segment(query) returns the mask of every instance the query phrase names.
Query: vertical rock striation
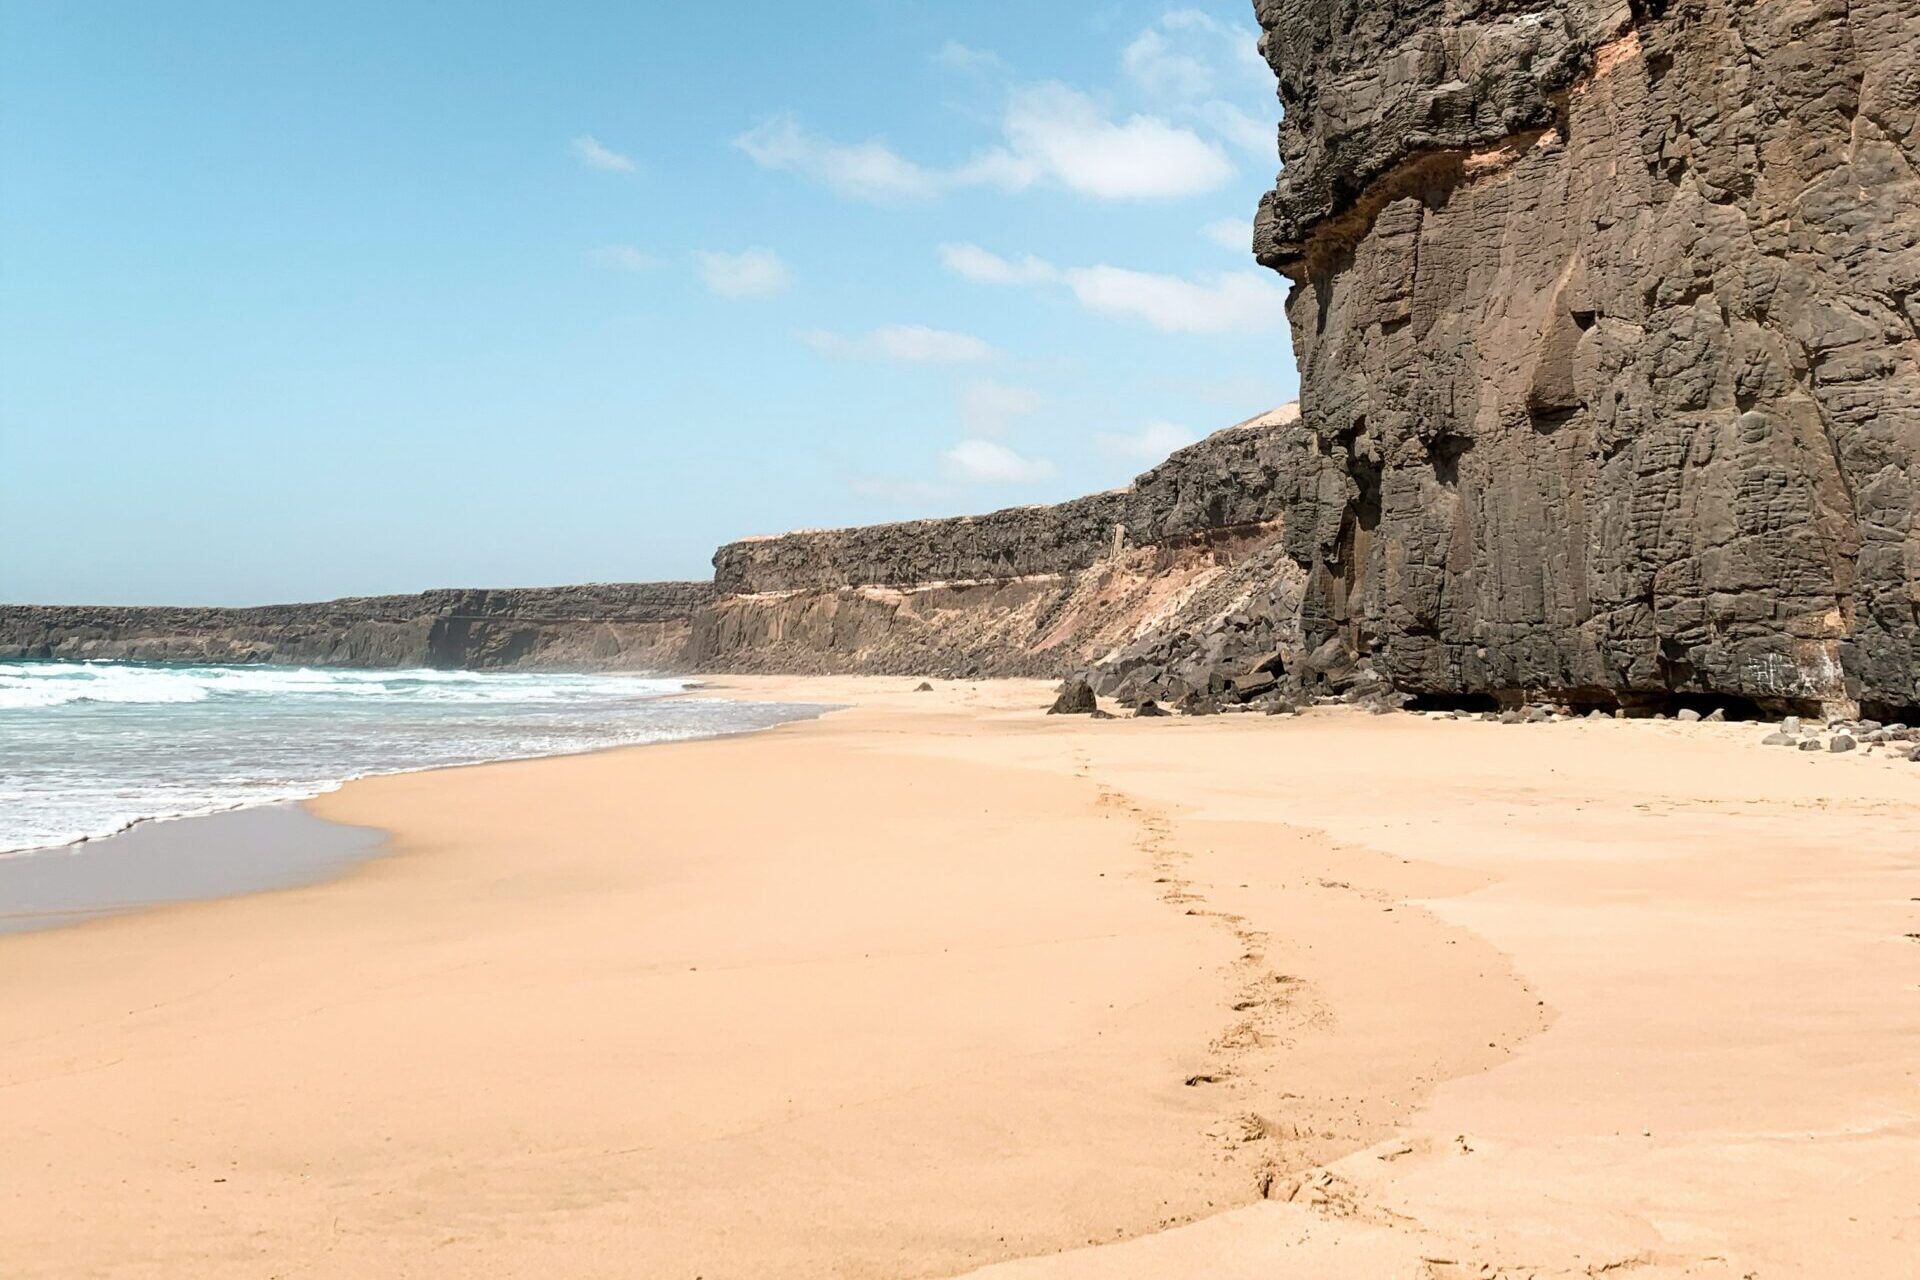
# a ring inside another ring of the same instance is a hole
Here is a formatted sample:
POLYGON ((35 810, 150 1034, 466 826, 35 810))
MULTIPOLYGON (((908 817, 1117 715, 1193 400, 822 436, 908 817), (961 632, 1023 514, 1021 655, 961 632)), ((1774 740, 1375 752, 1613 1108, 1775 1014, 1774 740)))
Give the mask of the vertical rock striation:
POLYGON ((1584 3, 1579 0, 1256 0, 1265 53, 1280 79, 1283 172, 1256 220, 1255 254, 1294 282, 1288 306, 1317 474, 1287 517, 1289 545, 1310 573, 1301 622, 1308 646, 1338 635, 1403 690, 1433 694, 1540 690, 1604 701, 1708 691, 1770 706, 1855 703, 1908 714, 1920 703, 1920 515, 1920 0, 1584 3))

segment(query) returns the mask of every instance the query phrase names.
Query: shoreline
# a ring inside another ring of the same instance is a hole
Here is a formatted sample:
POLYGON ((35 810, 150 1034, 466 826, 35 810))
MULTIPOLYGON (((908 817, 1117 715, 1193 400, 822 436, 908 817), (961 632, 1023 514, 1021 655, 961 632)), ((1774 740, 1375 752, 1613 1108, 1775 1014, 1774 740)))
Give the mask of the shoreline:
POLYGON ((308 803, 318 816, 392 830, 391 850, 308 888, 205 901, 0 940, 0 1086, 16 1106, 0 1109, 0 1267, 12 1275, 366 1275, 686 1275, 1087 1277, 1457 1275, 1421 1258, 1571 1274, 1637 1257, 1650 1275, 1737 1275, 1714 1258, 1792 1271, 1809 1239, 1859 1274, 1894 1274, 1920 1135, 1902 1121, 1900 994, 1920 972, 1900 927, 1920 858, 1920 810, 1909 777, 1750 746, 1751 727, 1612 722, 1527 728, 1352 714, 1103 723, 1040 714, 1051 688, 1039 682, 948 683, 919 695, 904 678, 720 677, 703 696, 813 695, 849 709, 763 733, 365 779, 308 803), (1765 1215, 1710 1173, 1732 1159, 1792 1213, 1765 1215), (1878 1117, 1844 1152, 1816 1144, 1878 1117))
MULTIPOLYGON (((793 704, 788 719, 678 737, 608 743, 577 750, 379 769, 331 780, 306 793, 137 818, 108 833, 0 852, 0 934, 77 925, 93 919, 173 905, 301 887, 347 871, 356 859, 335 856, 342 844, 353 845, 359 858, 380 857, 388 833, 363 842, 315 830, 314 802, 369 778, 440 772, 735 737, 805 722, 839 709, 829 704, 793 704), (125 887, 129 877, 147 889, 129 897, 125 887), (249 857, 247 850, 267 850, 265 857, 249 857), (240 815, 257 815, 247 822, 234 821, 240 815)), ((702 697, 704 686, 699 679, 634 673, 637 679, 674 679, 685 686, 657 698, 660 702, 702 697)), ((743 699, 711 698, 744 706, 768 705, 743 699)))

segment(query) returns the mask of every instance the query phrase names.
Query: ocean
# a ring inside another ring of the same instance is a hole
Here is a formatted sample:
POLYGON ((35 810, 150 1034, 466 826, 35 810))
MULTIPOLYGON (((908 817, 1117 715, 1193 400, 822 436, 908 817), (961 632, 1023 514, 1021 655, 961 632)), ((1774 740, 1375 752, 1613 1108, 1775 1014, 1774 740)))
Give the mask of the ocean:
POLYGON ((613 746, 734 734, 814 715, 818 706, 671 698, 691 686, 686 680, 622 674, 548 674, 413 670, 360 670, 103 662, 0 662, 0 857, 108 835, 145 820, 189 816, 314 796, 355 777, 478 762, 573 753, 613 746))

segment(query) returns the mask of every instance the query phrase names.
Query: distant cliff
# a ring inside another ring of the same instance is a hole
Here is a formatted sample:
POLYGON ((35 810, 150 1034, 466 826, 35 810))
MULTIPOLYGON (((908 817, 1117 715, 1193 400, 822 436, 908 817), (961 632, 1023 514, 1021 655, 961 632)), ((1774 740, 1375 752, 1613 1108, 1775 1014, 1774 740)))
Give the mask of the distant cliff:
POLYGON ((419 595, 354 598, 323 603, 235 608, 0 606, 0 658, 245 662, 333 666, 467 668, 537 667, 658 669, 680 665, 693 612, 713 598, 707 583, 652 583, 493 590, 440 590, 419 595))
POLYGON ((1207 685, 1210 672, 1249 666, 1283 649, 1296 649, 1303 579, 1284 512, 1305 502, 1298 478, 1316 474, 1303 456, 1317 447, 1291 406, 1230 427, 1176 453, 1126 488, 1054 505, 1014 508, 981 516, 791 534, 730 543, 715 553, 715 581, 437 592, 242 609, 0 606, 0 657, 487 668, 569 668, 1052 676, 1108 664, 1107 687, 1163 696, 1207 685))
POLYGON ((1297 455, 1315 446, 1289 406, 1212 434, 1142 475, 1129 487, 1050 506, 1012 508, 980 516, 797 533, 730 543, 715 553, 715 601, 694 615, 687 659, 696 669, 1045 675, 1094 666, 1144 644, 1163 646, 1163 666, 1195 661, 1209 636, 1231 637, 1216 644, 1215 662, 1251 661, 1295 641, 1300 580, 1287 551, 1283 512, 1300 500, 1294 479, 1309 472, 1297 455))

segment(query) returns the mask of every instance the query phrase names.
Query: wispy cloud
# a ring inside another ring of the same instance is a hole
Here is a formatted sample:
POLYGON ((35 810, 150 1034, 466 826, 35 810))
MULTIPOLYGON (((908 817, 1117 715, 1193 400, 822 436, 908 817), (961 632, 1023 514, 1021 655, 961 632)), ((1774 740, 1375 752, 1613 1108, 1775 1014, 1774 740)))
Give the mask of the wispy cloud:
POLYGON ((943 261, 958 274, 981 283, 1032 286, 1056 283, 1066 286, 1083 307, 1096 312, 1142 320, 1161 331, 1202 334, 1253 333, 1271 330, 1284 320, 1285 291, 1263 271, 1208 273, 1193 277, 1139 271, 1105 264, 1063 269, 1031 256, 1017 263, 974 245, 945 245, 939 250, 943 261))
POLYGON ((972 383, 962 394, 957 409, 962 427, 970 437, 998 436, 1006 432, 1014 419, 1030 415, 1038 411, 1042 404, 1041 396, 1030 389, 987 380, 972 383))
POLYGON ((611 172, 634 172, 638 166, 631 158, 607 146, 591 135, 583 134, 572 139, 568 146, 576 159, 589 168, 611 172))
POLYGON ((1194 133, 1158 117, 1136 114, 1120 122, 1109 119, 1089 96, 1062 84, 1049 83, 1018 90, 1011 96, 1003 123, 1009 172, 1030 174, 1032 181, 1051 181, 1075 192, 1106 199, 1166 198, 1213 190, 1230 178, 1233 168, 1218 148, 1194 133))
POLYGON ((1278 151, 1271 111, 1257 113, 1247 108, 1270 101, 1274 88, 1273 75, 1258 51, 1258 32, 1252 27, 1223 21, 1203 11, 1189 8, 1169 11, 1126 46, 1120 60, 1123 77, 1162 109, 1194 121, 1230 145, 1272 160, 1278 151))
POLYGON ((970 72, 988 72, 1006 70, 1006 63, 998 55, 990 51, 976 49, 957 41, 949 40, 931 57, 935 64, 951 70, 970 72))
POLYGON ((1268 331, 1284 320, 1285 293, 1265 272, 1216 273, 1190 278, 1101 265, 1068 272, 1069 283, 1081 304, 1094 311, 1140 319, 1163 331, 1202 334, 1249 333, 1268 331))
POLYGON ((847 143, 813 134, 789 114, 773 117, 734 139, 734 145, 764 168, 806 176, 845 196, 883 203, 925 199, 952 188, 986 186, 1014 192, 1045 184, 1105 200, 1169 198, 1217 189, 1231 176, 1233 167, 1219 147, 1191 130, 1150 114, 1113 119, 1088 95, 1056 82, 1018 88, 1009 94, 1001 122, 1002 141, 959 164, 934 168, 902 156, 881 138, 847 143))
POLYGON ((594 262, 607 269, 633 272, 644 271, 657 265, 657 259, 629 244, 608 244, 594 248, 589 255, 594 262))
POLYGON ((971 243, 947 243, 939 246, 938 253, 947 268, 962 277, 980 283, 1008 285, 1040 283, 1057 279, 1059 273, 1053 266, 1031 255, 1020 261, 1011 261, 971 243))
POLYGON ((823 353, 834 356, 879 359, 909 363, 964 363, 985 360, 994 354, 992 347, 982 339, 969 334, 917 325, 886 325, 863 334, 851 335, 821 330, 806 330, 799 335, 806 344, 823 353))
POLYGON ((1199 438, 1190 428, 1164 421, 1153 421, 1130 433, 1100 434, 1095 441, 1106 452, 1134 463, 1157 463, 1173 452, 1199 438))
POLYGON ((819 181, 842 195, 883 203, 924 198, 934 194, 947 184, 945 178, 899 155, 879 138, 857 143, 836 142, 808 132, 788 113, 765 121, 735 138, 733 144, 765 169, 794 173, 819 181))
POLYGON ((1167 97, 1200 97, 1214 93, 1217 81, 1212 65, 1191 52, 1179 48, 1160 29, 1150 28, 1142 33, 1125 48, 1122 57, 1122 68, 1127 77, 1149 92, 1167 97))
POLYGON ((1052 476, 1055 467, 1049 460, 1022 455, 995 441, 975 438, 961 441, 943 455, 943 462, 948 474, 958 480, 974 483, 1029 483, 1052 476))
POLYGON ((1202 230, 1206 238, 1225 249, 1246 254, 1251 253, 1252 235, 1252 224, 1250 219, 1227 217, 1208 222, 1202 230))
POLYGON ((752 248, 740 252, 698 251, 694 255, 707 288, 718 296, 733 298, 766 296, 782 291, 790 281, 789 269, 776 253, 766 248, 752 248))

